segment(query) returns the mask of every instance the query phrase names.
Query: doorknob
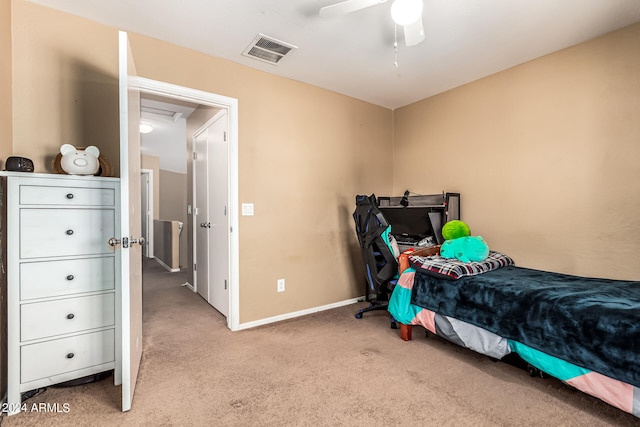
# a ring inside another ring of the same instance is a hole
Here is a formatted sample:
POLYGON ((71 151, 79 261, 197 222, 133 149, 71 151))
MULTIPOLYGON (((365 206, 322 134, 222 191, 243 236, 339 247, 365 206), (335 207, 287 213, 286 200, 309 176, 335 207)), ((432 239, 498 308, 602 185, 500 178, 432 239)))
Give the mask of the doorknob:
POLYGON ((135 238, 126 238, 126 237, 122 239, 112 238, 110 238, 107 242, 109 246, 114 247, 121 244, 123 248, 128 248, 129 246, 137 243, 141 245, 144 245, 145 241, 146 241, 144 237, 141 237, 137 239, 135 238))
POLYGON ((200 223, 200 227, 205 228, 210 228, 211 226, 211 224, 207 222, 205 223, 200 223))
POLYGON ((119 245, 121 245, 123 249, 124 248, 128 248, 129 244, 129 240, 128 238, 118 239, 114 237, 113 237, 108 240, 108 245, 114 248, 119 245))
POLYGON ((141 236, 141 237, 137 239, 133 238, 132 237, 129 241, 132 245, 137 243, 142 246, 143 245, 145 244, 145 238, 141 236))

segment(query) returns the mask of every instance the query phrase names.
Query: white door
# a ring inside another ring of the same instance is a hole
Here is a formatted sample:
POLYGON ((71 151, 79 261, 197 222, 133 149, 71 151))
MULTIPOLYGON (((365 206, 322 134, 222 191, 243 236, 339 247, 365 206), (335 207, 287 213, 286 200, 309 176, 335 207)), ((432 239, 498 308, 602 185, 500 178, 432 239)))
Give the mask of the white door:
POLYGON ((228 288, 229 266, 229 236, 228 205, 228 150, 226 138, 227 132, 227 118, 226 111, 222 111, 222 115, 216 115, 216 120, 208 129, 208 140, 209 198, 209 214, 211 225, 209 233, 209 258, 210 262, 209 271, 210 304, 226 317, 229 312, 229 292, 228 288))
POLYGON ((195 161, 194 203, 197 209, 194 221, 194 232, 196 243, 196 287, 201 296, 217 310, 225 316, 229 315, 229 263, 230 237, 228 200, 229 196, 227 130, 229 126, 225 109, 211 119, 194 137, 195 161))
POLYGON ((120 153, 121 201, 119 247, 121 269, 119 273, 121 303, 119 309, 121 317, 121 330, 120 337, 122 388, 122 410, 127 411, 131 408, 142 352, 142 261, 141 246, 138 241, 141 235, 140 184, 140 137, 139 133, 140 99, 139 91, 130 89, 129 77, 136 75, 126 32, 119 32, 119 91, 120 121, 120 153))
POLYGON ((195 151, 194 167, 195 173, 194 218, 195 262, 195 286, 198 293, 209 303, 209 245, 208 232, 209 228, 208 199, 208 177, 207 158, 208 154, 207 145, 207 131, 206 130, 194 136, 194 153, 195 151))

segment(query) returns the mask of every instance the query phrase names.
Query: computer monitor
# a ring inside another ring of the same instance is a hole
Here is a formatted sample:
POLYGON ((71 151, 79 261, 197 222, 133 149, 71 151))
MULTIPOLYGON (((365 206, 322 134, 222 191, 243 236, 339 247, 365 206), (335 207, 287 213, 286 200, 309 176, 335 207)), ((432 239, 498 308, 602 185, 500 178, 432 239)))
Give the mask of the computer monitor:
POLYGON ((379 206, 379 208, 391 226, 391 233, 399 243, 416 243, 426 237, 435 235, 429 214, 435 210, 431 207, 417 206, 401 207, 403 206, 379 206))

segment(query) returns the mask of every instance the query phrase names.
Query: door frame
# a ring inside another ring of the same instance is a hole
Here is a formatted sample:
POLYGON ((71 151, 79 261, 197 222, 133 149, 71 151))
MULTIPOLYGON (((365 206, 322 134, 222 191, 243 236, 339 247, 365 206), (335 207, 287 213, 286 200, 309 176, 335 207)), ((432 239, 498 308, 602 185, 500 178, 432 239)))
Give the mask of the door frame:
POLYGON ((128 84, 142 93, 151 94, 219 108, 227 110, 228 130, 228 181, 229 185, 228 206, 229 228, 229 312, 227 319, 227 325, 230 330, 235 331, 240 329, 239 314, 240 309, 239 294, 239 222, 238 199, 238 100, 234 98, 141 77, 131 77, 128 84))
POLYGON ((149 181, 147 195, 147 200, 148 214, 140 213, 147 216, 147 229, 145 230, 147 235, 145 245, 147 258, 155 258, 153 246, 154 238, 154 189, 154 182, 153 169, 149 169, 141 168, 141 175, 147 175, 149 181))

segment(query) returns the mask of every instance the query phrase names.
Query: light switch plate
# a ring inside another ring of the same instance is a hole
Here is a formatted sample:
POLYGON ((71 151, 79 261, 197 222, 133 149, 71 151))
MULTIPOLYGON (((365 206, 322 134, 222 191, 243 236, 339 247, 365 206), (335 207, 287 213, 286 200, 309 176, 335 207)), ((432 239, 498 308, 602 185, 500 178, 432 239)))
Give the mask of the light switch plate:
POLYGON ((243 203, 242 206, 242 216, 253 216, 254 214, 254 204, 252 203, 243 203))

